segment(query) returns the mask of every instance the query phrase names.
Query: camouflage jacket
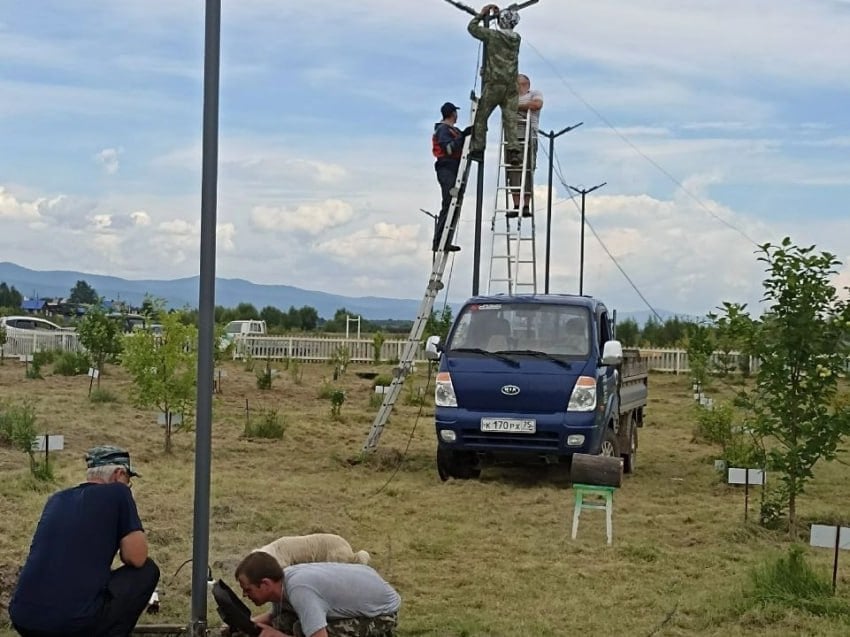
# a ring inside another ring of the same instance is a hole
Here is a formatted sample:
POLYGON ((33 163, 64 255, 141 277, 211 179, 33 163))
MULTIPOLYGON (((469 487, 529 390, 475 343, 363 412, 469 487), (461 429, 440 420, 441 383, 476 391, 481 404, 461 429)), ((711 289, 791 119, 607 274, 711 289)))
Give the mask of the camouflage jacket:
POLYGON ((520 36, 516 32, 490 29, 480 24, 482 18, 476 17, 469 22, 468 30, 471 35, 484 43, 485 50, 483 79, 484 83, 490 82, 502 84, 516 83, 518 71, 518 58, 521 40, 520 36))

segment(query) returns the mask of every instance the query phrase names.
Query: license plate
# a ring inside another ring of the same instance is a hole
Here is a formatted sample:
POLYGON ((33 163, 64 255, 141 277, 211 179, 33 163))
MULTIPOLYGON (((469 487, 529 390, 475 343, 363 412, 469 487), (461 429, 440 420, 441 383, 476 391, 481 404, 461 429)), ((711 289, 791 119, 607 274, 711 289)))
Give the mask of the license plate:
POLYGON ((536 431, 536 421, 533 419, 509 419, 487 418, 481 418, 481 432, 517 433, 534 434, 536 431))

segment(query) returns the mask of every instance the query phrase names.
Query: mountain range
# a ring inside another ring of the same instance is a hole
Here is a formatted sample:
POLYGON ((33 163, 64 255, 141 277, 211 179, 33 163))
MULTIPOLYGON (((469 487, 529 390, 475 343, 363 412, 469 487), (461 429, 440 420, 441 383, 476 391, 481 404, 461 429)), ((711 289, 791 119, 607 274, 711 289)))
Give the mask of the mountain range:
MULTIPOLYGON (((102 297, 109 300, 122 300, 134 306, 140 306, 146 294, 164 299, 168 307, 198 307, 199 276, 170 280, 133 280, 74 271, 48 271, 32 270, 10 262, 0 262, 0 281, 14 287, 23 295, 30 298, 66 298, 77 281, 84 280, 102 297)), ((332 318, 337 309, 344 307, 351 313, 370 320, 397 319, 414 319, 420 300, 377 297, 352 297, 305 289, 287 285, 274 285, 258 284, 242 279, 216 278, 215 305, 233 307, 243 302, 252 303, 258 310, 270 305, 286 311, 289 307, 312 306, 322 318, 332 318)), ((634 318, 641 326, 651 313, 647 311, 618 313, 619 319, 634 318)), ((658 310, 663 319, 673 315, 672 311, 658 310)))

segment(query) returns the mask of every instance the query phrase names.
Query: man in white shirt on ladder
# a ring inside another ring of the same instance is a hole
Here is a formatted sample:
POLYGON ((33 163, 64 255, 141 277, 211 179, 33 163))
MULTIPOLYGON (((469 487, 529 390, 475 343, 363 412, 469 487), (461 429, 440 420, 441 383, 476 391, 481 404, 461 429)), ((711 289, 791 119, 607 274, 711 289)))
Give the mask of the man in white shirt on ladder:
MULTIPOLYGON (((532 217, 530 202, 533 185, 533 173, 536 167, 539 122, 540 112, 543 106, 543 95, 541 91, 531 89, 530 80, 527 75, 519 74, 517 80, 519 96, 518 107, 518 121, 517 132, 520 138, 524 138, 525 132, 525 121, 528 116, 531 121, 531 127, 526 162, 525 199, 522 211, 523 217, 532 217)), ((507 213, 508 218, 518 217, 520 205, 520 190, 522 175, 521 166, 507 168, 506 177, 508 185, 515 189, 512 194, 515 209, 507 213)))

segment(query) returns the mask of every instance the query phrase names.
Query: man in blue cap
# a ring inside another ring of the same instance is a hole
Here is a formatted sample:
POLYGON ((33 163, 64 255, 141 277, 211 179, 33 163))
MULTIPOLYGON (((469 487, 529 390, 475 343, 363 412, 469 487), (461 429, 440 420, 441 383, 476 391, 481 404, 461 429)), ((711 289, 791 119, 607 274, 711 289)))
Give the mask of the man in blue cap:
POLYGON ((9 605, 9 612, 14 628, 24 637, 129 637, 156 587, 160 570, 148 556, 148 545, 131 491, 131 478, 139 476, 131 467, 128 451, 115 446, 98 446, 86 453, 87 481, 74 487, 60 491, 49 497, 35 532, 28 555, 9 605), (117 551, 124 566, 114 570, 110 567, 117 551))
MULTIPOLYGON (((448 213, 452 198, 451 192, 456 183, 465 138, 471 133, 471 127, 461 130, 456 126, 459 108, 451 102, 445 102, 441 108, 442 120, 434 125, 434 132, 432 136, 432 153, 435 158, 435 169, 442 196, 441 209, 436 221, 431 251, 436 252, 448 217, 448 213)), ((460 247, 452 244, 452 228, 449 235, 449 239, 445 249, 449 251, 459 251, 460 247)))

